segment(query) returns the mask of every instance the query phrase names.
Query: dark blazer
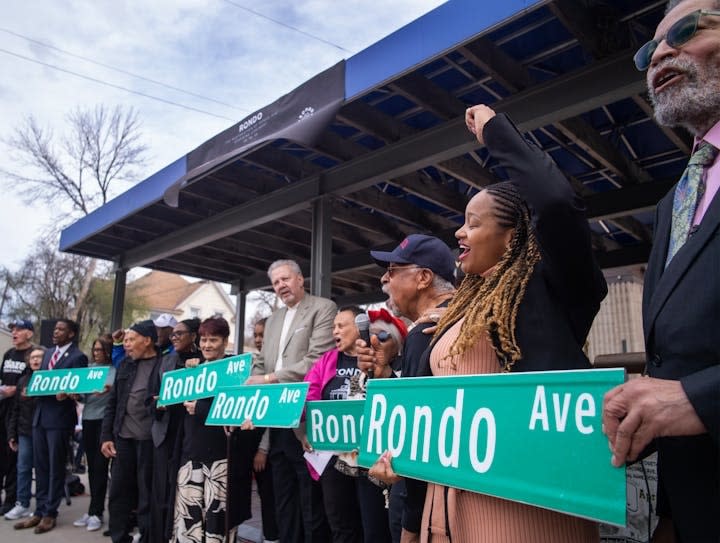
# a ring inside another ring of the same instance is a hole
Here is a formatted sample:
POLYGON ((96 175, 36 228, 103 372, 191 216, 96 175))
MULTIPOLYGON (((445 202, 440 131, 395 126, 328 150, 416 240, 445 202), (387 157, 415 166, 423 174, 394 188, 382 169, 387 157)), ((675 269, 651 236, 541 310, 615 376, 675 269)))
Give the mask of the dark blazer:
POLYGON ((665 490, 676 527, 684 541, 720 541, 720 448, 720 341, 718 337, 720 322, 720 196, 716 195, 703 218, 698 229, 679 250, 666 269, 665 264, 671 226, 674 187, 658 204, 655 220, 655 237, 645 277, 643 303, 643 312, 648 374, 656 378, 679 380, 691 403, 709 432, 701 436, 662 438, 657 440, 659 479, 665 490))
MULTIPOLYGON (((68 398, 62 401, 58 401, 55 396, 39 396, 36 403, 36 407, 33 419, 33 427, 41 427, 47 429, 63 429, 72 430, 77 423, 76 402, 72 399, 68 398)), ((88 363, 87 357, 75 344, 71 345, 55 365, 54 369, 66 369, 82 367, 87 367, 88 363)), ((47 370, 51 357, 56 349, 49 349, 45 354, 40 370, 47 370)))
POLYGON ((550 157, 523 137, 505 115, 497 115, 485 125, 483 132, 484 141, 491 155, 506 172, 530 207, 535 234, 542 258, 536 265, 527 286, 524 299, 519 308, 516 321, 516 336, 523 357, 513 366, 512 371, 533 371, 589 368, 590 364, 582 349, 593 321, 607 292, 606 282, 593 256, 590 233, 584 201, 577 196, 568 181, 550 157))
MULTIPOLYGON (((124 419, 126 414, 129 397, 137 372, 138 362, 132 359, 128 356, 123 361, 118 368, 113 386, 109 393, 109 398, 104 415, 101 430, 101 443, 108 441, 115 441, 121 430, 124 419)), ((159 362, 159 355, 154 361, 142 362, 157 365, 159 362)), ((150 411, 149 405, 147 410, 150 411)))

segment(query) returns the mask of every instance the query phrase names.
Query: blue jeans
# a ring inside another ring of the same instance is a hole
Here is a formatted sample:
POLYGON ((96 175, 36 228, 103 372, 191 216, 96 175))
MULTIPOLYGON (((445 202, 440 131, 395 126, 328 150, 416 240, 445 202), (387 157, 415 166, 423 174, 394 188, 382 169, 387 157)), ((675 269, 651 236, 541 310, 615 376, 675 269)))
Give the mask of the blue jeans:
POLYGON ((33 466, 33 445, 32 436, 28 435, 19 435, 17 463, 17 501, 24 507, 29 507, 31 495, 32 474, 33 466))

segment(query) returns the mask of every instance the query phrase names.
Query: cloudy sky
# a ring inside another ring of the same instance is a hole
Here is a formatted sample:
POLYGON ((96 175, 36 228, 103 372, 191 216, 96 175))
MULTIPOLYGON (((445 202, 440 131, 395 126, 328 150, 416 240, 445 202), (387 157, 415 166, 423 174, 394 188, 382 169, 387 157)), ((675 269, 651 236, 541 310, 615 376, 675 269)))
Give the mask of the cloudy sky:
MULTIPOLYGON (((143 140, 150 149, 146 177, 176 159, 241 118, 278 98, 320 71, 357 52, 444 2, 440 0, 181 0, 83 0, 5 0, 0 25, 0 138, 6 139, 29 113, 60 136, 67 113, 76 108, 118 104, 136 109, 141 120, 143 140)), ((47 225, 62 218, 64 211, 23 204, 20 187, 11 187, 0 178, 4 214, 0 223, 0 264, 14 269, 47 225)), ((0 169, 9 170, 18 166, 1 142, 0 169)))

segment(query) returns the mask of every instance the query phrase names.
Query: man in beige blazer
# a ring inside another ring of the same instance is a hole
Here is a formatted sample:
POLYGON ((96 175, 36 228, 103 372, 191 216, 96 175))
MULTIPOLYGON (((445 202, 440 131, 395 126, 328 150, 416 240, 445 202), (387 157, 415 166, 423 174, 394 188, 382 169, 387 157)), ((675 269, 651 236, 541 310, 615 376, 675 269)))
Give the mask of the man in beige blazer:
MULTIPOLYGON (((286 306, 274 312, 266 322, 263 346, 253 364, 252 375, 246 384, 258 384, 302 381, 315 360, 334 346, 332 330, 337 308, 334 302, 305 293, 303 275, 297 263, 291 260, 279 260, 272 263, 267 272, 275 292, 286 306)), ((291 429, 272 429, 269 433, 269 459, 272 466, 277 518, 282 543, 298 542, 317 543, 331 540, 323 507, 320 487, 310 476, 304 460, 302 446, 291 429)))

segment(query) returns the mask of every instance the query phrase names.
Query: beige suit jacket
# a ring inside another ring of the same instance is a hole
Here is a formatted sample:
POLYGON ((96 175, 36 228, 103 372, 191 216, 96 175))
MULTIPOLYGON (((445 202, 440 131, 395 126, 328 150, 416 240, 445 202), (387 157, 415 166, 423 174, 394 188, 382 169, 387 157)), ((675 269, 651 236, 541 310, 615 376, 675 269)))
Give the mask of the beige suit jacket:
POLYGON ((315 360, 334 346, 332 333, 334 320, 337 310, 336 304, 330 300, 305 294, 298 307, 285 339, 284 345, 279 345, 283 324, 287 309, 283 308, 277 310, 267 319, 262 350, 253 363, 253 375, 260 375, 274 373, 280 382, 295 382, 302 381, 315 360), (283 364, 281 369, 275 370, 279 352, 282 353, 283 364))

